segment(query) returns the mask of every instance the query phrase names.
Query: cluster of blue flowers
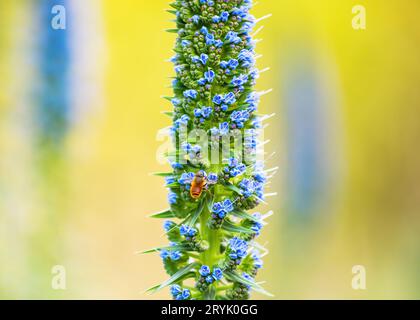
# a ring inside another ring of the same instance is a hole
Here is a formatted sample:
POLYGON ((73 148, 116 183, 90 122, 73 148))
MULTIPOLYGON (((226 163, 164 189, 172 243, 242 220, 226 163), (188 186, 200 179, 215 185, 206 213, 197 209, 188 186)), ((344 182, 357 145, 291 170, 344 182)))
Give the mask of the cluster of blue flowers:
POLYGON ((233 260, 235 260, 242 259, 247 253, 248 247, 248 243, 244 240, 241 239, 237 237, 233 237, 229 242, 229 258, 233 260))
POLYGON ((250 116, 250 114, 248 110, 237 110, 233 112, 230 117, 231 119, 235 125, 231 127, 238 128, 243 128, 246 121, 247 122, 249 120, 250 116))
POLYGON ((223 273, 221 269, 219 268, 214 268, 213 273, 207 265, 203 265, 200 269, 199 272, 202 277, 204 277, 206 282, 210 284, 214 282, 214 281, 218 281, 222 279, 223 277, 223 273))
POLYGON ((228 110, 229 106, 234 104, 236 102, 236 98, 234 93, 232 92, 230 92, 224 95, 219 94, 215 95, 213 99, 213 103, 215 104, 215 112, 222 111, 224 112, 228 110))
POLYGON ((182 257, 182 253, 180 251, 170 250, 161 250, 160 253, 160 257, 163 259, 169 259, 173 261, 177 261, 182 257))
POLYGON ((226 215, 234 210, 234 208, 231 200, 229 199, 223 200, 225 201, 215 203, 212 208, 214 214, 214 218, 218 217, 218 218, 222 219, 226 217, 226 215))
POLYGON ((204 107, 200 109, 198 108, 194 110, 194 115, 195 117, 200 119, 200 122, 204 122, 205 119, 209 118, 213 110, 211 107, 204 107))
POLYGON ((189 241, 193 239, 197 234, 197 229, 194 228, 184 224, 180 226, 180 232, 181 236, 184 236, 187 241, 189 241))
POLYGON ((248 155, 255 154, 258 143, 258 133, 256 129, 261 127, 261 121, 256 113, 261 96, 253 89, 260 72, 256 68, 255 42, 249 34, 257 22, 249 12, 252 6, 252 0, 175 0, 171 5, 176 18, 176 29, 171 31, 177 33, 176 54, 171 60, 175 65, 176 79, 172 81, 174 96, 167 98, 173 105, 171 134, 176 150, 167 154, 174 172, 164 174, 170 207, 169 212, 163 212, 161 216, 181 219, 179 224, 169 221, 165 221, 164 228, 173 249, 164 246, 160 251, 166 271, 172 276, 176 276, 178 270, 191 268, 186 275, 196 278, 196 286, 191 291, 180 286, 185 279, 174 280, 170 291, 174 299, 182 300, 210 298, 227 298, 238 299, 247 298, 250 288, 239 281, 238 277, 249 281, 255 278, 258 269, 262 268, 262 261, 256 252, 249 252, 248 242, 260 234, 263 224, 262 218, 256 213, 252 218, 244 215, 244 211, 255 207, 264 197, 265 176, 262 169, 255 166, 256 160, 239 155, 230 143, 228 157, 219 149, 220 158, 229 158, 227 165, 213 164, 206 158, 208 145, 183 138, 184 130, 201 129, 211 137, 211 147, 218 146, 228 137, 236 138, 238 133, 242 133, 244 152, 248 155), (217 290, 221 286, 232 286, 229 290, 217 290), (237 278, 232 279, 232 272, 237 273, 237 278))
POLYGON ((255 236, 261 235, 260 234, 260 233, 263 227, 263 224, 261 218, 261 214, 257 212, 253 214, 253 217, 256 218, 257 221, 252 221, 252 223, 251 230, 255 232, 255 236))
POLYGON ((171 286, 170 292, 175 300, 188 300, 191 298, 191 294, 190 290, 186 289, 184 289, 180 286, 176 284, 176 285, 171 286))
POLYGON ((227 180, 231 178, 234 178, 243 174, 246 172, 247 166, 244 164, 239 162, 239 160, 233 157, 228 160, 228 164, 223 170, 224 176, 227 180))
POLYGON ((224 122, 219 124, 219 127, 214 127, 210 129, 210 133, 212 138, 216 138, 216 141, 219 141, 219 137, 222 136, 226 136, 229 132, 229 124, 228 122, 224 122))
POLYGON ((203 292, 207 290, 208 286, 214 283, 215 282, 220 281, 223 277, 223 272, 221 268, 217 267, 213 269, 213 273, 210 268, 210 267, 206 265, 202 265, 199 271, 200 276, 198 280, 197 279, 196 288, 201 292, 203 292))

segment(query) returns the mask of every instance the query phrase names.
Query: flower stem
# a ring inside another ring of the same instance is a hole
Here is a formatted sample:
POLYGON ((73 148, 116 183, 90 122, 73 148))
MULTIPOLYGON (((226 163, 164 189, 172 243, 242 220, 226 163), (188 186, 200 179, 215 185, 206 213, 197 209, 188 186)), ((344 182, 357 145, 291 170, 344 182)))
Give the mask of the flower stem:
MULTIPOLYGON (((200 217, 200 225, 201 233, 204 239, 208 241, 209 247, 206 251, 201 254, 201 261, 206 265, 213 267, 217 263, 220 252, 220 237, 219 230, 215 229, 210 229, 207 224, 210 217, 210 213, 207 207, 205 207, 200 217)), ((214 283, 214 287, 215 291, 209 296, 209 299, 214 300, 217 292, 217 283, 214 283)))

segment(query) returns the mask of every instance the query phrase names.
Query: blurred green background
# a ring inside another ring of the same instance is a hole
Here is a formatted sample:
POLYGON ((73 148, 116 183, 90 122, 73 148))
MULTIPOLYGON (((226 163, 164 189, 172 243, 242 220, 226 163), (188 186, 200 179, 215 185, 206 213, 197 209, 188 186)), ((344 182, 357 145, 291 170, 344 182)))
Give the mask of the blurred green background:
MULTIPOLYGON (((0 0, 0 298, 143 299, 169 298, 165 290, 151 297, 143 291, 166 278, 158 255, 138 256, 134 252, 164 243, 161 222, 147 218, 148 214, 165 209, 167 193, 160 178, 153 177, 149 173, 169 169, 157 161, 157 151, 163 142, 157 139, 157 131, 171 123, 163 113, 171 107, 161 96, 170 94, 169 79, 174 73, 172 65, 164 61, 171 57, 175 36, 163 31, 172 26, 167 0, 0 0), (66 30, 51 29, 51 8, 58 3, 66 8, 66 30), (66 271, 66 290, 54 290, 51 284, 54 265, 64 266, 66 271)), ((265 27, 258 35, 259 68, 271 67, 258 82, 258 90, 275 89, 262 100, 261 111, 276 114, 263 134, 272 142, 265 148, 268 153, 276 152, 269 165, 281 168, 270 185, 270 192, 278 192, 261 211, 275 211, 260 240, 271 249, 259 278, 277 299, 416 299, 420 298, 420 153, 418 145, 420 138, 420 53, 419 0, 400 0, 262 0, 252 11, 257 18, 272 12, 273 17, 264 21, 265 27), (366 290, 353 290, 352 285, 352 267, 360 264, 366 269, 366 290), (352 7, 362 4, 366 10, 366 30, 354 30, 352 7)))

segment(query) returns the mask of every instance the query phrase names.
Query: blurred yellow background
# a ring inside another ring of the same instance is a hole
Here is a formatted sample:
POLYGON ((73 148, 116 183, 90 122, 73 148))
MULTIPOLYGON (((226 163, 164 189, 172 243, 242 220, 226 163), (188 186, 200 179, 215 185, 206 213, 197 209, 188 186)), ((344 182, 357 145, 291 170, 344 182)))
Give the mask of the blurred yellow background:
MULTIPOLYGON (((146 216, 166 208, 167 193, 160 178, 150 176, 151 172, 167 170, 169 166, 158 163, 156 153, 162 142, 157 139, 158 130, 170 124, 170 119, 161 113, 172 108, 161 96, 170 94, 170 77, 174 75, 173 66, 165 61, 171 57, 175 36, 163 30, 173 27, 166 0, 55 0, 1 0, 0 5, 0 298, 143 299, 169 298, 165 290, 151 296, 143 292, 166 278, 158 255, 135 256, 136 251, 164 244, 161 223, 146 216), (66 30, 53 30, 51 8, 58 3, 66 8, 66 30), (51 285, 54 265, 63 265, 66 271, 66 290, 55 290, 51 285)), ((257 86, 261 90, 273 88, 273 93, 264 97, 260 108, 266 113, 277 113, 263 135, 271 141, 266 150, 277 154, 269 163, 280 168, 269 189, 278 192, 261 211, 273 210, 275 214, 260 239, 271 249, 259 278, 277 299, 383 299, 420 298, 420 152, 418 146, 420 139, 420 28, 418 23, 420 4, 417 0, 339 0, 261 0, 252 11, 257 18, 272 12, 273 17, 264 21, 265 28, 257 35, 264 40, 257 47, 259 68, 271 67, 270 71, 263 74, 257 86), (353 290, 352 285, 352 267, 362 265, 366 271, 366 290, 353 290), (366 30, 354 30, 352 7, 362 4, 366 10, 366 30)))

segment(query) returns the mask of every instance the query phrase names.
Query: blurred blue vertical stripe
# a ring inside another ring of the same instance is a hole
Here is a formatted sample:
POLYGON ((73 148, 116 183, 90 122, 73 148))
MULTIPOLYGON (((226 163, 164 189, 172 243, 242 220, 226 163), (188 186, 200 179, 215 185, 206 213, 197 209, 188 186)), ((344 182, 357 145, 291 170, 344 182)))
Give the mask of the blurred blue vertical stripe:
POLYGON ((69 16, 66 9, 66 29, 53 29, 51 22, 53 17, 52 8, 56 5, 62 5, 67 9, 68 0, 42 0, 36 9, 39 10, 39 15, 40 41, 38 57, 39 61, 39 88, 36 115, 41 142, 55 148, 59 148, 68 128, 70 103, 69 105, 69 73, 70 61, 69 38, 69 16))
POLYGON ((323 93, 317 78, 316 69, 311 58, 301 54, 293 57, 291 62, 288 66, 285 89, 285 99, 287 123, 287 149, 289 160, 288 184, 290 188, 288 210, 296 219, 303 218, 308 218, 315 215, 325 192, 328 175, 326 171, 328 161, 325 151, 325 141, 324 130, 328 124, 322 97, 323 93))

